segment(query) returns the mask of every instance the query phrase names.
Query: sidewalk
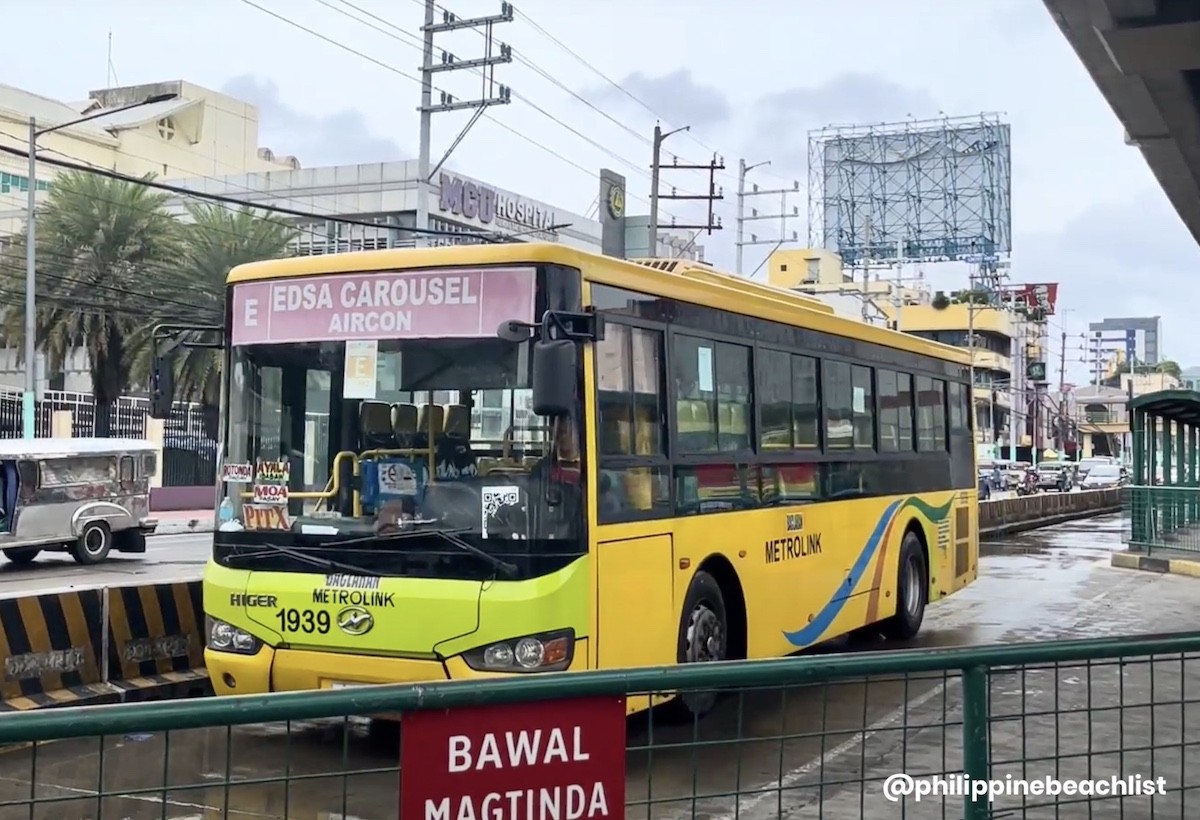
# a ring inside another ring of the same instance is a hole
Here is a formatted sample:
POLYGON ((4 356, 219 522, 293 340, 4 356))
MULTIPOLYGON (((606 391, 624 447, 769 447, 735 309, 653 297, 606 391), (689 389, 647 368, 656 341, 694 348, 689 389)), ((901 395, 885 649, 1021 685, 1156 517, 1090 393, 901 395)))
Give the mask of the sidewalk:
POLYGON ((214 531, 215 517, 215 512, 212 508, 202 510, 166 511, 151 511, 151 516, 157 519, 159 523, 154 535, 167 535, 193 533, 210 533, 214 531))

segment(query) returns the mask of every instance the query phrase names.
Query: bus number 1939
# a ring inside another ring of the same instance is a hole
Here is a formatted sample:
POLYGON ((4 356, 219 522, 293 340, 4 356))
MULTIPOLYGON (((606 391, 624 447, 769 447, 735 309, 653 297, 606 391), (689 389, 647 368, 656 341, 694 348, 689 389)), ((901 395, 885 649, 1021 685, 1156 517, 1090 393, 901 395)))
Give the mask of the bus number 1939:
POLYGON ((296 633, 300 632, 308 634, 325 634, 329 632, 331 625, 331 618, 328 612, 324 611, 289 609, 279 609, 276 614, 281 632, 296 633))

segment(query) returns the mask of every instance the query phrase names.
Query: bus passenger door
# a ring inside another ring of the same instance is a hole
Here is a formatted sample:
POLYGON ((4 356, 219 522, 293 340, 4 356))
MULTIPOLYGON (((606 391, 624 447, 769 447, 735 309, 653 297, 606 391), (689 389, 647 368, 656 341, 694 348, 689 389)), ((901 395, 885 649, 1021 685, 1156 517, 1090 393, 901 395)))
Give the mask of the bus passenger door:
POLYGON ((604 669, 672 664, 677 661, 678 616, 672 592, 673 562, 673 540, 671 535, 665 534, 598 542, 596 551, 595 576, 597 609, 596 648, 597 668, 604 669))

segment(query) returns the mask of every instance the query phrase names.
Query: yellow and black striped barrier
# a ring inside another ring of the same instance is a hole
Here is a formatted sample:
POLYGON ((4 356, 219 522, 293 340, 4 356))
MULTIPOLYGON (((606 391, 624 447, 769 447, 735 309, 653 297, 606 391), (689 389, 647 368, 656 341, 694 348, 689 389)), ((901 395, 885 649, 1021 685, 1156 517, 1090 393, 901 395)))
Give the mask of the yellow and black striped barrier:
POLYGON ((3 676, 0 682, 0 711, 24 710, 42 707, 134 700, 171 694, 193 695, 208 690, 203 657, 203 613, 200 581, 78 590, 0 599, 0 655, 3 659, 3 676))

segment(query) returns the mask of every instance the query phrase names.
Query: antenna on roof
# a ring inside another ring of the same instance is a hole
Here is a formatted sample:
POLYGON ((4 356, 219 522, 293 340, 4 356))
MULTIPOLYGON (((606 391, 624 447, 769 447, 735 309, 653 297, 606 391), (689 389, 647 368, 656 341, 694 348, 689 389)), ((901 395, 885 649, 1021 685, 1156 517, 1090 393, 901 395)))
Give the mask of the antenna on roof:
POLYGON ((117 79, 113 58, 112 47, 113 49, 113 40, 112 31, 109 29, 108 36, 107 63, 106 68, 106 81, 108 90, 116 87, 119 82, 117 79))

